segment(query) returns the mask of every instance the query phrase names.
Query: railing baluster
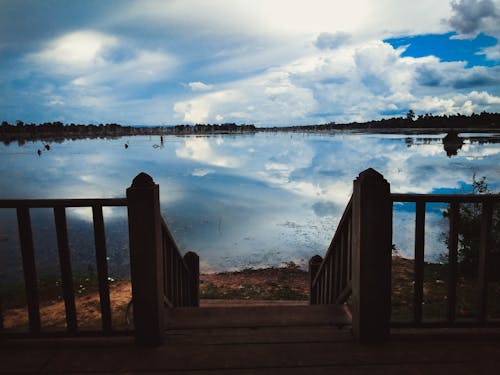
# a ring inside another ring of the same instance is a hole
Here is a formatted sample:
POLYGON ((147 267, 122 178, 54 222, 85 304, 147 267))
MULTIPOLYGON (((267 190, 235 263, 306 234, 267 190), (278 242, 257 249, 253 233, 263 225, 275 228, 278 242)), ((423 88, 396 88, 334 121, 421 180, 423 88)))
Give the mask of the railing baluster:
POLYGON ((323 260, 322 256, 316 255, 310 259, 308 264, 309 272, 309 277, 310 295, 309 297, 311 305, 318 304, 317 293, 317 286, 318 282, 315 283, 314 281, 317 275, 320 266, 323 260))
POLYGON ((169 243, 169 268, 170 274, 169 272, 170 292, 170 297, 173 304, 175 300, 175 255, 173 247, 169 243))
POLYGON ((456 316, 456 300, 457 278, 457 255, 458 239, 459 217, 459 204, 455 202, 450 203, 449 228, 449 238, 448 242, 449 246, 448 262, 449 264, 448 287, 448 294, 447 317, 448 322, 452 323, 455 322, 456 316))
POLYGON ((344 258, 343 250, 345 241, 344 240, 344 236, 343 227, 341 227, 341 234, 339 240, 339 245, 337 249, 338 253, 339 270, 338 281, 338 289, 335 298, 339 298, 338 297, 341 293, 343 289, 343 282, 345 269, 344 271, 343 266, 343 256, 344 258))
POLYGON ((423 285, 424 281, 424 257, 425 235, 425 217, 426 205, 425 201, 419 200, 416 204, 415 236, 415 248, 414 271, 415 284, 414 285, 414 320, 417 324, 422 322, 423 285))
POLYGON ((103 212, 102 206, 98 205, 94 205, 92 208, 93 215, 94 235, 98 279, 101 314, 102 328, 104 334, 110 334, 112 330, 111 304, 110 300, 108 272, 107 253, 105 231, 104 227, 103 212))
POLYGON ((323 276, 324 282, 323 280, 324 286, 324 304, 328 304, 331 298, 332 291, 330 287, 330 270, 328 266, 328 260, 324 266, 323 276))
POLYGON ((3 314, 3 300, 1 295, 0 298, 0 332, 4 330, 4 324, 3 319, 4 321, 3 314))
POLYGON ((330 288, 329 286, 330 293, 329 298, 330 296, 329 303, 331 303, 331 304, 335 303, 334 288, 334 266, 333 259, 334 258, 330 257, 327 259, 327 263, 329 272, 329 282, 330 288))
POLYGON ((349 215, 347 222, 348 241, 347 248, 348 253, 347 254, 347 277, 348 283, 350 283, 352 279, 352 215, 349 215))
POLYGON ((492 219, 493 209, 491 201, 483 201, 482 205, 481 228, 481 232, 478 267, 478 288, 477 292, 478 298, 477 316, 478 322, 483 323, 487 322, 486 321, 488 289, 487 268, 487 264, 489 256, 489 249, 491 241, 492 219))
POLYGON ((68 241, 67 227, 65 207, 55 207, 54 210, 59 257, 60 266, 64 301, 65 305, 67 329, 69 333, 75 333, 77 330, 77 325, 76 310, 74 292, 69 248, 68 241))
POLYGON ((25 285, 28 310, 30 332, 34 334, 38 334, 41 328, 38 291, 33 241, 30 215, 29 208, 25 207, 17 208, 18 227, 21 247, 23 269, 25 285))

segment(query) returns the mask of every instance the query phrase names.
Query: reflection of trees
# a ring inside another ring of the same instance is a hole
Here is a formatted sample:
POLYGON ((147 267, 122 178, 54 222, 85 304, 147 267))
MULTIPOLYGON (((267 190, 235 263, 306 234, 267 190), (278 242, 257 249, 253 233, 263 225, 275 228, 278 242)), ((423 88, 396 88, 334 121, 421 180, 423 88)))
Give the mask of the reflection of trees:
POLYGON ((449 157, 457 155, 458 149, 459 151, 467 140, 471 144, 477 144, 481 145, 486 144, 496 144, 500 143, 500 138, 498 135, 484 136, 469 136, 461 137, 455 132, 449 132, 444 138, 428 137, 407 137, 403 140, 408 148, 418 145, 424 145, 442 143, 445 151, 449 157))
MULTIPOLYGON (((458 264, 463 275, 472 276, 477 274, 479 259, 480 238, 482 222, 483 204, 479 203, 462 203, 459 208, 458 239, 458 264)), ((496 203, 493 207, 492 222, 490 237, 490 258, 488 264, 489 269, 488 272, 491 278, 495 273, 498 274, 496 267, 500 266, 500 204, 496 203)), ((488 188, 485 177, 478 179, 473 175, 472 189, 474 194, 482 194, 491 193, 488 188)), ((443 212, 444 217, 449 217, 450 213, 448 209, 443 212)), ((447 235, 444 242, 448 243, 447 235)))
POLYGON ((463 139, 459 137, 457 133, 455 132, 450 132, 442 139, 444 149, 448 157, 454 156, 457 155, 458 149, 459 151, 462 147, 464 143, 463 139))

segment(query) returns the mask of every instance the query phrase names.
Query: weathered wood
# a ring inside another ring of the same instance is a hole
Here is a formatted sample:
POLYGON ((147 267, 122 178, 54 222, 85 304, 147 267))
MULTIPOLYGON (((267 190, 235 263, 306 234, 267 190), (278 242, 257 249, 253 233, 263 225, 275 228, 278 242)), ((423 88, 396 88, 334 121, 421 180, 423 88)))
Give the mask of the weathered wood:
POLYGON ((483 203, 482 208, 480 240, 479 257, 478 268, 479 266, 478 274, 477 297, 478 295, 477 310, 477 321, 483 324, 486 320, 488 289, 487 265, 489 258, 491 242, 492 220, 493 208, 491 200, 483 203))
POLYGON ((309 261, 309 274, 310 296, 310 303, 311 305, 316 304, 318 303, 317 294, 317 287, 314 281, 317 275, 317 273, 322 262, 323 262, 323 258, 318 255, 314 255, 309 261))
POLYGON ((99 290, 101 314, 102 328, 104 334, 109 334, 112 330, 112 324, 111 307, 109 291, 108 268, 106 242, 103 215, 102 206, 95 205, 92 207, 93 215, 94 237, 96 256, 97 273, 98 277, 99 290))
POLYGON ((217 327, 223 328, 236 327, 257 327, 280 326, 307 326, 330 325, 338 326, 349 325, 350 322, 342 306, 331 305, 300 306, 252 306, 230 307, 208 307, 204 308, 182 307, 172 308, 166 316, 166 329, 217 327))
POLYGON ((66 313, 66 323, 68 332, 73 333, 77 332, 77 321, 72 271, 68 238, 66 215, 64 207, 55 207, 54 212, 59 258, 63 296, 66 313))
POLYGON ((392 237, 392 202, 390 196, 390 186, 381 174, 370 168, 361 173, 354 182, 352 204, 353 257, 352 274, 352 295, 353 333, 358 342, 375 342, 387 339, 389 332, 389 326, 391 311, 391 271, 392 237))
POLYGON ((414 301, 413 305, 414 313, 414 321, 419 323, 422 322, 423 285, 424 283, 424 262, 425 240, 425 221, 426 205, 424 201, 418 201, 416 205, 415 234, 415 249, 414 272, 414 277, 415 281, 414 286, 414 301))
POLYGON ((150 176, 141 172, 133 181, 131 186, 127 190, 129 230, 132 293, 134 304, 134 323, 136 344, 150 346, 156 346, 161 344, 163 340, 163 307, 162 234, 159 198, 159 186, 155 184, 150 176))
POLYGON ((411 194, 391 193, 391 200, 394 202, 426 202, 449 203, 455 202, 458 203, 479 203, 487 201, 498 201, 499 199, 498 194, 411 194))
POLYGON ((3 300, 1 295, 0 298, 0 332, 4 330, 4 326, 3 309, 3 300))
POLYGON ((199 266, 199 257, 196 253, 192 252, 187 252, 184 256, 184 260, 189 270, 190 284, 189 298, 190 306, 199 306, 199 273, 200 275, 199 266))
POLYGON ((36 270, 31 222, 29 208, 25 207, 17 208, 18 231, 19 233, 22 259, 25 288, 28 310, 30 332, 34 334, 38 334, 41 328, 38 291, 36 270))
POLYGON ((43 208, 66 207, 90 207, 94 205, 107 206, 126 206, 128 201, 124 198, 102 198, 100 199, 0 199, 0 208, 43 208))
POLYGON ((447 316, 447 320, 452 323, 456 320, 456 301, 457 279, 457 257, 458 239, 459 217, 459 205, 456 201, 450 204, 449 227, 449 236, 448 245, 449 249, 448 258, 449 267, 448 284, 448 293, 447 316))

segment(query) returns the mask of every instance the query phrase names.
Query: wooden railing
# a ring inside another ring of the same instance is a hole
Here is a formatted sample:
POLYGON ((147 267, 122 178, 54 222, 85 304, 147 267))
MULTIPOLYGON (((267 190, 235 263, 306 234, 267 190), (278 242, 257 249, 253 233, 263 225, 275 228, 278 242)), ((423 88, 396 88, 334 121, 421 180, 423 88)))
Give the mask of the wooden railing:
POLYGON ((337 229, 324 258, 318 255, 312 257, 309 262, 310 288, 310 304, 342 304, 347 301, 352 291, 351 279, 352 245, 352 200, 350 200, 337 227, 337 229))
POLYGON ((344 212, 327 253, 319 266, 316 263, 322 259, 317 256, 310 260, 311 288, 311 303, 325 304, 332 303, 341 304, 349 299, 349 305, 352 312, 352 327, 354 336, 361 342, 381 341, 389 335, 389 327, 391 294, 391 255, 392 233, 392 204, 389 185, 382 175, 371 168, 361 173, 353 183, 353 194, 344 212))
MULTIPOLYGON (((391 327, 463 327, 500 326, 498 321, 487 320, 487 290, 488 282, 499 269, 492 271, 491 235, 492 229, 493 207, 500 202, 500 195, 483 194, 465 195, 391 194, 389 185, 382 175, 370 168, 360 174, 353 184, 353 194, 340 221, 324 260, 319 255, 310 259, 311 294, 310 304, 342 304, 348 300, 352 315, 353 334, 358 341, 363 342, 381 341, 387 339, 391 327), (422 310, 424 290, 424 260, 425 214, 426 204, 432 202, 449 203, 449 223, 448 254, 449 278, 446 298, 447 302, 446 320, 438 322, 424 322, 422 316, 422 310), (409 322, 391 322, 391 287, 393 202, 412 202, 416 204, 415 221, 415 242, 413 319, 409 322), (477 313, 474 321, 456 321, 457 301, 457 263, 459 216, 460 204, 476 203, 481 205, 481 228, 479 250, 477 289, 477 313)), ((497 253, 496 263, 500 263, 497 253)))
POLYGON ((195 253, 188 253, 182 257, 169 230, 160 213, 159 187, 148 174, 140 173, 133 181, 131 187, 127 189, 127 201, 129 221, 129 232, 132 288, 134 311, 134 323, 136 343, 143 345, 160 345, 163 341, 163 333, 169 308, 183 306, 198 306, 199 260, 195 253))
MULTIPOLYGON (((40 305, 37 273, 34 250, 30 209, 35 208, 53 208, 62 287, 66 316, 66 335, 92 335, 99 334, 108 335, 119 332, 113 330, 109 289, 106 240, 103 216, 103 207, 116 206, 126 206, 127 202, 123 197, 115 199, 82 199, 0 200, 0 208, 12 208, 16 209, 25 288, 29 323, 29 336, 42 336, 40 313, 40 305), (79 332, 78 327, 74 288, 67 228, 66 209, 71 207, 92 207, 93 218, 95 252, 99 290, 102 328, 100 332, 93 332, 89 331, 79 332)), ((60 332, 43 332, 43 336, 60 335, 60 332)))
MULTIPOLYGON (((500 194, 463 194, 451 195, 435 194, 431 195, 425 194, 391 194, 392 202, 408 202, 415 203, 415 207, 414 278, 413 319, 409 322, 391 322, 392 327, 459 327, 470 326, 474 327, 485 326, 500 326, 499 322, 488 321, 487 314, 488 280, 494 276, 488 266, 495 263, 499 267, 498 260, 492 263, 491 242, 493 209, 494 205, 500 203, 500 194), (424 284, 425 220, 427 203, 446 203, 450 206, 448 211, 449 223, 448 246, 448 277, 446 299, 446 315, 443 321, 423 322, 424 284), (477 302, 475 319, 470 321, 457 321, 457 286, 458 264, 458 244, 460 213, 460 205, 469 203, 480 204, 481 222, 478 262, 476 294, 477 302)), ((495 272, 500 272, 498 268, 495 272)))
MULTIPOLYGON (((86 336, 122 334, 134 334, 138 344, 147 345, 157 345, 162 343, 164 322, 169 308, 181 306, 198 306, 199 268, 199 259, 195 253, 188 252, 183 258, 160 212, 159 188, 148 174, 141 173, 134 180, 131 187, 127 189, 127 198, 99 199, 0 200, 0 208, 13 208, 17 210, 17 217, 30 331, 26 334, 8 333, 9 336, 43 337, 48 336, 86 336), (102 327, 100 331, 80 331, 78 325, 67 228, 66 211, 67 207, 92 207, 93 222, 102 327), (40 317, 40 304, 30 212, 30 208, 53 208, 54 214, 63 294, 66 316, 66 332, 48 332, 43 330, 40 317), (128 214, 130 258, 134 331, 120 331, 113 329, 108 276, 107 253, 103 214, 103 206, 128 206, 128 214)), ((0 300, 0 334, 7 334, 3 323, 0 300)))

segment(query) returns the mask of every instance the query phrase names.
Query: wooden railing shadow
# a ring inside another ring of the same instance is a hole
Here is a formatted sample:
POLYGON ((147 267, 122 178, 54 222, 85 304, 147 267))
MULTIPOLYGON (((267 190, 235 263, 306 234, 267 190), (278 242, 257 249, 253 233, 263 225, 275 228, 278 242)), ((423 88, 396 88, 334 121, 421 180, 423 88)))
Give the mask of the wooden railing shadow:
POLYGON ((492 267, 487 264, 497 258, 491 251, 492 244, 491 240, 493 205, 500 203, 500 194, 461 194, 445 195, 423 194, 391 194, 389 184, 380 173, 372 169, 367 169, 358 176, 353 185, 353 193, 341 219, 324 259, 317 255, 311 258, 309 263, 311 282, 310 304, 346 304, 350 308, 352 316, 352 328, 354 336, 359 342, 376 342, 386 340, 389 336, 391 328, 411 327, 415 328, 434 327, 438 328, 471 327, 500 327, 499 321, 487 319, 487 288, 489 280, 495 280, 499 277, 491 272, 492 267), (430 202, 449 203, 449 228, 448 247, 449 275, 447 295, 447 313, 444 321, 430 322, 423 321, 422 314, 424 283, 425 206, 430 202), (416 203, 415 222, 414 290, 413 319, 407 322, 391 322, 391 303, 393 202, 412 202, 416 203), (460 204, 478 202, 481 206, 481 225, 477 284, 476 289, 477 303, 476 316, 473 321, 461 322, 456 321, 457 298, 457 255, 459 210, 460 204))
POLYGON ((0 308, 0 334, 10 337, 56 337, 107 336, 125 334, 134 334, 137 343, 143 345, 158 345, 162 343, 164 320, 169 308, 181 306, 198 306, 199 260, 195 253, 189 252, 182 256, 160 212, 159 188, 147 174, 141 173, 134 180, 125 198, 101 199, 82 199, 0 200, 0 208, 16 209, 29 324, 28 332, 7 332, 3 324, 2 312, 0 308), (67 227, 66 208, 70 207, 92 207, 96 264, 102 325, 99 331, 79 330, 67 227), (62 288, 66 319, 66 331, 47 331, 43 329, 40 317, 40 300, 30 212, 30 208, 53 208, 62 288), (109 284, 106 241, 103 213, 103 206, 128 206, 129 239, 134 329, 130 331, 117 330, 113 328, 109 284))

